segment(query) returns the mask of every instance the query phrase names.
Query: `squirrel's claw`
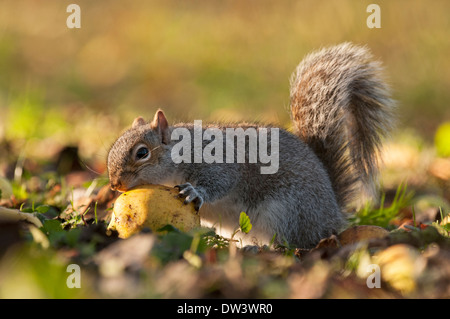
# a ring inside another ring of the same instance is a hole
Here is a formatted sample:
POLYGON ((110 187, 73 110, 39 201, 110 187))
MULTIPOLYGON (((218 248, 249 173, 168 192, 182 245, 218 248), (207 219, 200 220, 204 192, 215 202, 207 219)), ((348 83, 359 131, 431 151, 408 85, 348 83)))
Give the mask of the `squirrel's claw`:
POLYGON ((195 210, 198 211, 201 207, 202 206, 204 201, 202 197, 196 189, 189 183, 184 183, 186 184, 177 185, 174 187, 180 190, 178 196, 182 198, 185 198, 184 203, 184 204, 188 204, 193 201, 195 210))

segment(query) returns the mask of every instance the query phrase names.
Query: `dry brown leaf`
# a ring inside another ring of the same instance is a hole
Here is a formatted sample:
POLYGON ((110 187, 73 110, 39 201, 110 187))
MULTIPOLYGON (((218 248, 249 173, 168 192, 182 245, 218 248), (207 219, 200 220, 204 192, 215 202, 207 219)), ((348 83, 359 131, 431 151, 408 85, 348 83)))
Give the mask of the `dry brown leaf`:
POLYGON ((429 172, 436 177, 443 180, 450 180, 450 159, 444 158, 436 158, 431 164, 429 168, 429 172))
POLYGON ((337 236, 342 246, 343 245, 347 245, 359 242, 365 240, 375 239, 382 238, 386 237, 389 233, 386 229, 378 226, 368 225, 362 225, 358 226, 354 226, 344 231, 337 236))

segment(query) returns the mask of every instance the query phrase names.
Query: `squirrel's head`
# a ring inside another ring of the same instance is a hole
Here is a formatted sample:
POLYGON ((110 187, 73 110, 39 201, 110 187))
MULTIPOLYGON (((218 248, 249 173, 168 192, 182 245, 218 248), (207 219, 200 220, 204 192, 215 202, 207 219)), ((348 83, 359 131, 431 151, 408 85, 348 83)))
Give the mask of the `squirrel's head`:
POLYGON ((168 150, 170 139, 170 133, 167 120, 162 110, 158 110, 156 113, 152 122, 148 123, 141 117, 136 118, 133 122, 132 127, 123 133, 115 142, 112 146, 108 155, 107 164, 110 182, 113 190, 125 191, 137 186, 145 184, 157 184, 163 181, 167 174, 167 170, 162 169, 164 165, 171 165, 170 154, 168 150))

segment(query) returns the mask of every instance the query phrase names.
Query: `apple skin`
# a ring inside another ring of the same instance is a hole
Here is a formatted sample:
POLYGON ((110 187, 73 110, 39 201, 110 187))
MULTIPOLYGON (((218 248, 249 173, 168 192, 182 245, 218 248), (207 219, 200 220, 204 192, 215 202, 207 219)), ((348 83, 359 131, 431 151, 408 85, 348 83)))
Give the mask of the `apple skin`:
POLYGON ((115 201, 111 218, 108 229, 117 231, 120 238, 127 238, 138 232, 143 228, 148 227, 155 233, 162 227, 169 224, 183 231, 187 231, 200 226, 200 217, 198 213, 195 209, 193 203, 184 204, 182 199, 178 197, 178 190, 168 187, 160 185, 144 185, 132 189, 121 194, 115 201))

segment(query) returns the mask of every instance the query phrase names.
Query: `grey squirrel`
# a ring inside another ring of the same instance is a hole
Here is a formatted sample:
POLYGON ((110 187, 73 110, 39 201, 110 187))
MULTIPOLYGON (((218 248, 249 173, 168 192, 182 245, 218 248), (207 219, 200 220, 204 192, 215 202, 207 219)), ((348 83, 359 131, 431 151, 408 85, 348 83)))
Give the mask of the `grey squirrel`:
MULTIPOLYGON (((175 128, 184 128, 194 134, 194 125, 183 123, 170 126, 163 112, 159 109, 151 122, 146 122, 141 116, 135 119, 131 128, 124 132, 113 144, 108 154, 107 165, 112 189, 123 191, 144 184, 160 184, 177 187, 186 203, 193 202, 200 215, 203 226, 214 226, 220 235, 228 236, 237 228, 240 212, 245 211, 254 225, 249 234, 240 234, 244 244, 267 244, 275 237, 275 243, 286 243, 303 248, 312 248, 322 239, 339 232, 346 226, 345 210, 362 187, 373 191, 377 173, 377 156, 382 140, 391 129, 395 103, 390 97, 390 91, 381 74, 381 64, 373 59, 367 48, 346 43, 323 49, 306 56, 293 73, 290 83, 290 107, 296 135, 279 128, 279 168, 275 174, 260 174, 261 163, 175 163, 171 157, 171 151, 177 141, 170 139, 175 128)), ((245 129, 251 127, 259 130, 261 125, 244 124, 225 125, 245 129)), ((213 127, 225 132, 225 126, 211 124, 204 126, 202 130, 213 127)))

